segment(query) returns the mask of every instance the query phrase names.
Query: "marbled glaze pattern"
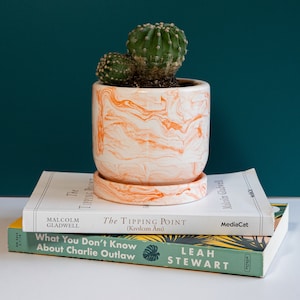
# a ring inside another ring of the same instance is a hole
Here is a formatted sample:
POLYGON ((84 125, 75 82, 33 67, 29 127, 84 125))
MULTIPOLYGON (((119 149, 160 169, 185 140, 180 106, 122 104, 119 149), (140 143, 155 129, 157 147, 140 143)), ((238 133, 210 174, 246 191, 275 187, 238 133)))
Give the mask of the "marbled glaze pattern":
POLYGON ((190 183, 175 185, 165 185, 167 186, 159 185, 141 185, 127 184, 110 181, 105 179, 100 176, 98 170, 94 174, 94 193, 100 198, 114 202, 125 204, 140 205, 172 205, 188 203, 199 200, 206 195, 207 189, 207 176, 203 173, 194 181, 190 183))
POLYGON ((201 199, 206 193, 207 185, 206 176, 203 172, 208 157, 209 143, 210 99, 210 88, 208 83, 194 80, 194 85, 177 88, 131 88, 102 85, 97 81, 93 86, 92 108, 93 114, 93 150, 94 160, 98 171, 94 175, 94 193, 101 198, 120 203, 150 205, 167 205, 185 203, 201 199))
POLYGON ((198 180, 203 171, 207 161, 209 148, 210 100, 210 88, 207 82, 193 80, 193 85, 176 88, 131 88, 102 85, 98 82, 94 83, 92 101, 93 121, 93 153, 96 166, 101 178, 114 183, 121 183, 133 185, 164 186, 188 184, 198 180))

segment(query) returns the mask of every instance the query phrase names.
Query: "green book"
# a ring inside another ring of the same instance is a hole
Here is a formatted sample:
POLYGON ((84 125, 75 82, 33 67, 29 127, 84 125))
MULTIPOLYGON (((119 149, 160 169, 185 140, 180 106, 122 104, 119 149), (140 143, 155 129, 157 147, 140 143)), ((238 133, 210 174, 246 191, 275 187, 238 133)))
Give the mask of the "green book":
POLYGON ((283 241, 288 229, 288 204, 272 204, 275 216, 275 231, 272 237, 268 236, 235 236, 213 235, 108 235, 55 233, 27 232, 22 232, 22 219, 20 218, 10 225, 8 229, 8 251, 40 254, 105 261, 118 262, 183 269, 261 277, 265 275, 274 258, 276 253, 283 241))

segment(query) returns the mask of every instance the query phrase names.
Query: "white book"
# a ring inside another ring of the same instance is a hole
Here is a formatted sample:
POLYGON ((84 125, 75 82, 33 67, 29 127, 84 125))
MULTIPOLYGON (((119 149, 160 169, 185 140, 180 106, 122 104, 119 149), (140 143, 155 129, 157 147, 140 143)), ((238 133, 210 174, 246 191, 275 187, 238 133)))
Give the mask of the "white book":
POLYGON ((198 201, 186 204, 167 206, 138 206, 114 203, 99 198, 93 194, 93 174, 85 173, 54 172, 44 171, 41 176, 32 194, 23 210, 23 232, 45 232, 123 234, 198 234, 221 235, 258 235, 271 236, 274 231, 274 216, 273 209, 261 185, 254 168, 246 171, 224 174, 208 175, 208 191, 206 196, 198 201))

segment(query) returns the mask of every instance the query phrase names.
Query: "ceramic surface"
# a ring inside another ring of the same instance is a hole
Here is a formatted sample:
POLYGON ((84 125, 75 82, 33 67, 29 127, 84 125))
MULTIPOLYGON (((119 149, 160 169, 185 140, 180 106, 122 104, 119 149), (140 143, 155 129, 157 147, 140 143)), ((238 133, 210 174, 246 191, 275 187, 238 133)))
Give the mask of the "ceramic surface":
POLYGON ((210 100, 210 89, 209 84, 203 81, 193 80, 194 85, 176 88, 127 88, 102 85, 98 82, 94 83, 92 100, 93 110, 93 150, 94 160, 98 171, 104 179, 120 183, 150 185, 175 185, 189 183, 197 180, 203 171, 207 161, 209 148, 210 100))
POLYGON ((166 185, 137 185, 120 183, 104 179, 100 175, 97 170, 94 174, 94 193, 100 198, 114 202, 125 204, 140 205, 171 205, 188 203, 199 200, 206 195, 207 189, 207 176, 203 173, 193 182, 184 184, 166 185))

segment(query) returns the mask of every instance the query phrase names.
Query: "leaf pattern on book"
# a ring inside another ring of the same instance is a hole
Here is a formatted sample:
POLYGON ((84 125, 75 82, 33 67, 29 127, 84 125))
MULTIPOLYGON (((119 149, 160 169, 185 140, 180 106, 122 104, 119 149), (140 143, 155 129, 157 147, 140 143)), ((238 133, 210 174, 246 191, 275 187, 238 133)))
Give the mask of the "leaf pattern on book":
POLYGON ((267 244, 270 239, 269 237, 249 236, 212 236, 211 239, 207 240, 206 239, 205 246, 221 247, 239 250, 244 250, 263 251, 265 248, 267 244))
POLYGON ((239 250, 248 250, 263 251, 267 244, 270 239, 269 237, 245 236, 233 236, 219 235, 221 236, 213 235, 125 235, 124 238, 131 240, 135 240, 151 242, 166 243, 174 243, 191 245, 196 246, 206 246, 220 247, 239 250))
POLYGON ((159 259, 160 253, 158 251, 158 247, 155 245, 150 245, 146 247, 143 253, 143 258, 149 261, 155 261, 159 259))

